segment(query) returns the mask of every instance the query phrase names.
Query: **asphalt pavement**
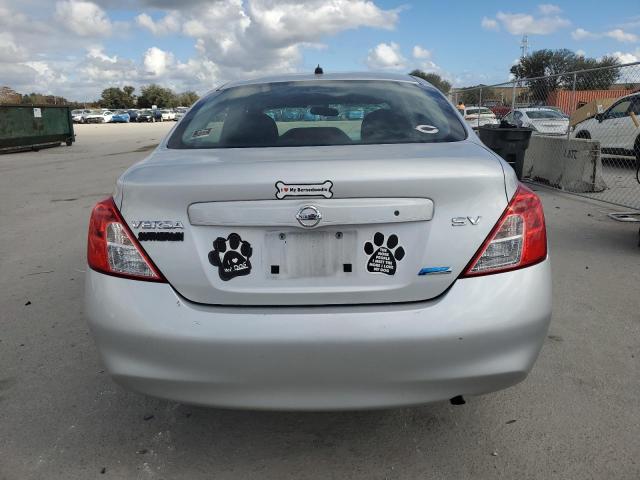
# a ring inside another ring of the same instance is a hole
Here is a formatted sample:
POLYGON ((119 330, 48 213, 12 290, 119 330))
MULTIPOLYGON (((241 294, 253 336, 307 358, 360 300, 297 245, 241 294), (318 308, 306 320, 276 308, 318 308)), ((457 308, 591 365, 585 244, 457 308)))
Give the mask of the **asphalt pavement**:
POLYGON ((640 249, 638 245, 638 224, 618 223, 605 214, 620 209, 536 186, 543 200, 548 224, 553 271, 554 313, 549 334, 534 370, 524 382, 508 390, 468 399, 465 406, 453 406, 445 402, 420 407, 362 412, 304 413, 235 411, 190 406, 129 393, 112 382, 102 367, 82 313, 87 221, 93 203, 111 194, 116 177, 128 166, 147 155, 174 123, 125 125, 78 125, 76 145, 0 156, 0 480, 49 479, 406 479, 640 479, 640 249))

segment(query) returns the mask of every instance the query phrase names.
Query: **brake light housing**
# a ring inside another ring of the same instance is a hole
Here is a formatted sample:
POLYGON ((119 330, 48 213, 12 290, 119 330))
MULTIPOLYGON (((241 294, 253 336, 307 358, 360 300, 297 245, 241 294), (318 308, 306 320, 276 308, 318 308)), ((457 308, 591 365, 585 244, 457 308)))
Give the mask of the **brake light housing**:
POLYGON ((148 256, 125 222, 115 204, 114 199, 110 197, 97 203, 92 211, 89 224, 87 255, 87 259, 89 267, 104 274, 138 280, 157 282, 166 282, 166 280, 148 256))
POLYGON ((472 277, 504 272, 518 269, 534 265, 545 260, 547 256, 547 245, 546 228, 542 204, 539 198, 532 190, 521 184, 502 215, 488 236, 465 269, 461 277, 472 277))

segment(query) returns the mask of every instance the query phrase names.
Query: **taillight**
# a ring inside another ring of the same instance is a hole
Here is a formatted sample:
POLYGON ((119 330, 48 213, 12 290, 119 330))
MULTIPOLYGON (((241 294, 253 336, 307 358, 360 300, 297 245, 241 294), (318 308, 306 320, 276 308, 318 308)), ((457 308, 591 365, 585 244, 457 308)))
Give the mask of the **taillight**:
POLYGON ((500 219, 463 273, 461 277, 469 277, 503 272, 533 265, 542 261, 547 257, 547 245, 546 230, 543 209, 539 197, 532 191, 521 184, 500 219))
POLYGON ((167 282, 164 277, 146 254, 122 218, 112 198, 110 197, 96 204, 92 212, 89 225, 87 258, 89 266, 94 270, 111 275, 140 280, 160 282, 167 282))

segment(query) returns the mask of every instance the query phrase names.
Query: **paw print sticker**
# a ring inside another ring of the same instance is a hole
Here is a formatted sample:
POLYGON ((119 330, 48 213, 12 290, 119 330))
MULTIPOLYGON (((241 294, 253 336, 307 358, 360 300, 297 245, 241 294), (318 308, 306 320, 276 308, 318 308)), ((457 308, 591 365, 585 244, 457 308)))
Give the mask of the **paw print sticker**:
POLYGON ((208 254, 209 261, 212 265, 218 267, 218 273, 222 281, 228 281, 236 277, 248 275, 251 271, 251 264, 249 259, 252 254, 252 248, 249 242, 242 240, 240 236, 236 233, 231 233, 227 238, 219 237, 213 242, 213 250, 208 254))
POLYGON ((404 248, 398 245, 398 239, 397 235, 393 234, 389 236, 385 244, 385 237, 381 232, 374 233, 373 242, 366 242, 364 246, 365 253, 370 256, 367 265, 367 271, 371 273, 380 273, 388 275, 394 275, 397 267, 397 261, 401 261, 405 254, 404 248))

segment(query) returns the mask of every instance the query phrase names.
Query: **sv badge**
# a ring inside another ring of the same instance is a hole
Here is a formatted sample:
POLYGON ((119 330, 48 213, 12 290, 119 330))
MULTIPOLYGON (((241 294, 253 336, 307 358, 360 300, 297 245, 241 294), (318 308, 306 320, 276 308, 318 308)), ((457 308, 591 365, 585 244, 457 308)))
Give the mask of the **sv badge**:
POLYGON ((474 225, 474 226, 479 224, 482 216, 472 217, 466 216, 468 217, 452 217, 451 222, 452 226, 459 226, 474 225))

